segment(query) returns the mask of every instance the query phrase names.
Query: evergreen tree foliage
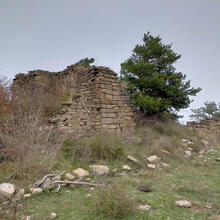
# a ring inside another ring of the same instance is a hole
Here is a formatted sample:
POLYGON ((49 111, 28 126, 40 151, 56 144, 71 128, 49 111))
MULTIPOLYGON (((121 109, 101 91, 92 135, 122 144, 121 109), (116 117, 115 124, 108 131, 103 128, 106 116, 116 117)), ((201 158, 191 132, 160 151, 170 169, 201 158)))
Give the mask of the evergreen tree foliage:
POLYGON ((161 42, 161 38, 159 36, 153 37, 149 32, 143 36, 143 44, 136 45, 130 58, 121 64, 121 80, 126 80, 133 104, 137 106, 140 111, 147 115, 153 116, 152 115, 160 113, 171 115, 177 117, 176 112, 183 108, 187 108, 192 101, 189 96, 194 96, 202 89, 190 87, 190 81, 186 81, 186 75, 176 71, 174 64, 181 56, 173 51, 170 45, 166 45, 161 42))
POLYGON ((190 115, 190 118, 195 120, 198 121, 204 120, 207 119, 216 118, 220 118, 220 102, 217 106, 216 102, 212 101, 206 101, 204 104, 204 106, 197 109, 192 109, 190 110, 194 113, 190 115))

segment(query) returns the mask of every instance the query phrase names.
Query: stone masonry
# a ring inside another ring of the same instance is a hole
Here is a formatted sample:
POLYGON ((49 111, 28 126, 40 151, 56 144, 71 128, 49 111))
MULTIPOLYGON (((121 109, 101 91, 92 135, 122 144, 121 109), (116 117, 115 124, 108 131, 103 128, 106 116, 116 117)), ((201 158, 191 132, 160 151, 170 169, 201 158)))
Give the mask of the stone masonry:
POLYGON ((194 122, 196 121, 191 122, 187 122, 187 126, 192 129, 194 130, 208 132, 215 133, 216 135, 216 133, 220 134, 220 118, 216 119, 209 119, 203 120, 200 122, 194 122))
POLYGON ((14 98, 19 99, 19 91, 31 90, 31 92, 40 95, 40 88, 42 94, 42 88, 45 87, 44 93, 47 93, 49 87, 51 90, 53 85, 58 81, 60 87, 64 86, 68 96, 67 100, 62 101, 62 108, 57 115, 48 119, 49 122, 60 129, 64 134, 68 135, 83 136, 92 134, 98 131, 105 131, 117 133, 129 131, 133 130, 135 126, 133 109, 129 102, 129 97, 126 91, 122 86, 119 81, 116 73, 105 67, 101 67, 81 68, 73 65, 68 67, 63 71, 54 73, 40 70, 32 71, 27 74, 17 74, 12 87, 14 98))

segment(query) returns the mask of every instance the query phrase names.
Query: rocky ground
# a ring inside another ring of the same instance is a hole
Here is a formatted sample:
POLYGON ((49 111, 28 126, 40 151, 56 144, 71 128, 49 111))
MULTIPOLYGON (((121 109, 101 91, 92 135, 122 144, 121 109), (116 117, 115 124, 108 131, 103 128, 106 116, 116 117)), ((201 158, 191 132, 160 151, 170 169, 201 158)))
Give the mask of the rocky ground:
POLYGON ((220 149, 217 142, 214 144, 204 139, 199 140, 200 146, 198 149, 197 138, 192 139, 182 138, 178 139, 181 149, 178 159, 172 151, 164 145, 155 151, 140 152, 138 147, 143 147, 144 141, 141 137, 134 137, 125 139, 125 145, 129 141, 130 145, 135 146, 135 150, 133 149, 120 160, 112 161, 96 161, 96 163, 78 164, 82 166, 76 167, 76 164, 72 164, 65 170, 55 171, 43 176, 37 182, 27 185, 25 182, 23 187, 20 180, 19 184, 11 178, 0 185, 0 194, 2 202, 0 210, 1 212, 1 219, 10 219, 13 211, 17 219, 29 220, 48 219, 119 219, 119 217, 115 216, 106 215, 106 213, 97 212, 96 201, 101 188, 113 184, 118 184, 125 187, 129 198, 133 198, 135 202, 135 209, 120 219, 167 219, 173 220, 198 219, 204 220, 213 219, 220 219, 220 149))

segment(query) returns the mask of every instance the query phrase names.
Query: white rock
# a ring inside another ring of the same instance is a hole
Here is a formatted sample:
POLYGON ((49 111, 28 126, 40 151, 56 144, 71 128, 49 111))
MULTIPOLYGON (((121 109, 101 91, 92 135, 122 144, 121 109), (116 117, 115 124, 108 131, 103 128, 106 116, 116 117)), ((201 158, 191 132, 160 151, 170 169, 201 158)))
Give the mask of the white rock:
POLYGON ((87 194, 86 196, 87 198, 91 197, 91 194, 87 194))
POLYGON ((185 157, 187 157, 188 158, 192 156, 192 152, 188 150, 187 150, 183 153, 185 153, 185 157))
POLYGON ((171 154, 169 151, 162 149, 161 148, 161 152, 167 154, 171 154))
POLYGON ((155 169, 156 168, 155 164, 147 164, 148 168, 155 169))
POLYGON ((32 190, 32 194, 36 194, 34 195, 41 194, 43 191, 43 189, 39 188, 33 188, 32 190))
POLYGON ((202 144, 205 145, 209 145, 208 141, 204 140, 201 140, 202 144))
POLYGON ((143 205, 140 205, 136 208, 143 211, 149 211, 151 208, 152 207, 146 204, 141 204, 143 205))
POLYGON ((134 157, 132 155, 128 155, 127 158, 127 159, 136 163, 139 161, 134 157))
POLYGON ((24 194, 24 198, 30 198, 31 196, 31 194, 24 194))
POLYGON ((49 216, 50 219, 53 219, 57 217, 57 214, 53 212, 51 212, 49 216))
POLYGON ((190 202, 186 200, 178 200, 180 201, 176 201, 175 204, 180 207, 188 208, 192 207, 192 206, 191 202, 190 202))
POLYGON ((160 166, 165 168, 168 167, 168 164, 164 163, 161 163, 160 166))
POLYGON ((78 169, 73 170, 73 173, 79 176, 80 177, 89 176, 89 172, 81 168, 76 168, 78 169))
POLYGON ((184 143, 188 143, 188 140, 186 139, 182 139, 180 140, 184 143))
POLYGON ((132 168, 127 165, 123 165, 122 168, 124 170, 132 170, 130 169, 132 168))
POLYGON ((146 159, 151 163, 155 162, 159 159, 156 155, 152 155, 147 158, 146 159))
POLYGON ((116 173, 118 170, 119 169, 115 168, 111 171, 114 173, 116 173))
POLYGON ((25 216, 24 218, 23 216, 21 220, 31 220, 31 216, 25 216))
POLYGON ((9 183, 4 183, 0 184, 0 194, 3 194, 1 195, 9 197, 12 196, 15 192, 15 186, 9 183))
POLYGON ((68 173, 65 175, 65 178, 68 180, 73 180, 75 178, 72 174, 68 173))
POLYGON ((90 165, 89 168, 91 169, 92 175, 100 175, 109 174, 109 170, 108 166, 102 165, 90 165))

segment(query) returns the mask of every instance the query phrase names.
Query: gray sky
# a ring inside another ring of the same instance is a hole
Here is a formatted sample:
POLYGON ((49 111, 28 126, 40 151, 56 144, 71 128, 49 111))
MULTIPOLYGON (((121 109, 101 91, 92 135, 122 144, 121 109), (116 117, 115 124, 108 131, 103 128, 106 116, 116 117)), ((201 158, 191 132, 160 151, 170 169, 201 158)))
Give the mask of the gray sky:
MULTIPOLYGON (((183 56, 176 65, 178 71, 185 73, 195 87, 200 86, 203 90, 194 99, 195 101, 191 104, 191 108, 195 108, 199 107, 207 100, 213 100, 219 102, 220 98, 219 86, 220 82, 220 0, 122 0, 4 0, 0 0, 0 74, 13 78, 15 74, 22 72, 26 73, 30 70, 39 69, 43 69, 51 71, 58 71, 75 62, 84 57, 94 57, 96 60, 96 65, 108 66, 116 72, 120 72, 120 63, 129 57, 134 46, 141 41, 143 34, 149 31, 154 35, 160 35, 164 43, 173 43, 173 50, 183 56)), ((190 109, 183 111, 186 120, 190 109)))

